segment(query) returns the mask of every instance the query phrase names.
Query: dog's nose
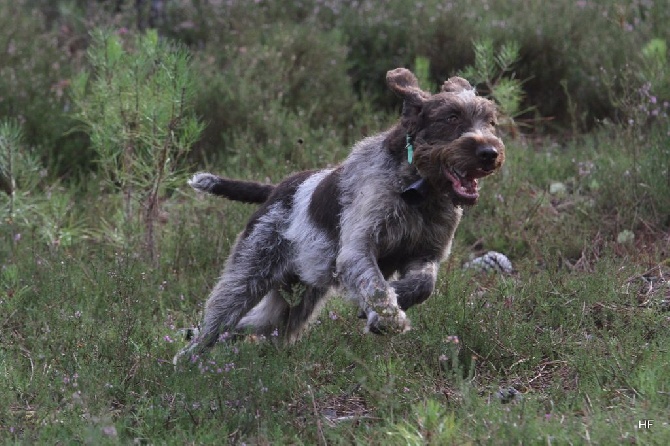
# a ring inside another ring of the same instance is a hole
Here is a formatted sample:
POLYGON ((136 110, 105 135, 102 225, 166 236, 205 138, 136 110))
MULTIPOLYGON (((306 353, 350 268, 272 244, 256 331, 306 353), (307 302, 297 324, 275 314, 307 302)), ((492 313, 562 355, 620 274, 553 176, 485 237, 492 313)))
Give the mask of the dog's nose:
POLYGON ((498 151, 495 147, 487 145, 482 146, 478 146, 476 150, 475 154, 481 161, 486 162, 491 162, 495 161, 498 156, 498 151))

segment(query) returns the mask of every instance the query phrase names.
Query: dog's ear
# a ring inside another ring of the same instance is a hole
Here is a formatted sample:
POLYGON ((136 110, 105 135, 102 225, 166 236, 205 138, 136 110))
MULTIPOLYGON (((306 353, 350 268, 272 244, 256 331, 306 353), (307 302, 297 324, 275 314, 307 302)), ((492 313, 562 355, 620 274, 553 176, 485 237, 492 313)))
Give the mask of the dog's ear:
POLYGON ((441 89, 444 92, 454 93, 471 92, 472 94, 476 94, 475 90, 467 80, 461 77, 452 77, 445 81, 441 89))
POLYGON ((422 105, 424 100, 428 98, 431 95, 421 90, 419 86, 418 80, 412 72, 404 68, 397 68, 387 72, 386 79, 388 86, 409 105, 414 105, 418 106, 422 105))
POLYGON ((387 72, 386 79, 388 86, 399 96, 403 99, 402 120, 408 131, 413 131, 417 125, 417 121, 425 100, 432 95, 420 89, 418 80, 412 72, 404 68, 398 68, 387 72))

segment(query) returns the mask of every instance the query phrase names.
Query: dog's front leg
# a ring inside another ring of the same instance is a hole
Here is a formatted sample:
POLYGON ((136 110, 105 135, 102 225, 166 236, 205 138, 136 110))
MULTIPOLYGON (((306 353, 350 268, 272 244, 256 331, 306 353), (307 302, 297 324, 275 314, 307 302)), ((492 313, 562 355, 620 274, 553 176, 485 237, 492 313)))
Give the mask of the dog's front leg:
MULTIPOLYGON (((397 297, 397 304, 404 312, 413 306, 422 303, 431 295, 434 290, 436 282, 439 263, 436 261, 421 261, 412 263, 406 268, 399 279, 391 281, 390 285, 393 289, 397 297)), ((362 307, 359 314, 359 318, 367 318, 367 313, 362 307)))
POLYGON ((418 261, 410 264, 399 280, 393 280, 390 284, 397 294, 397 301, 400 308, 405 311, 412 306, 422 303, 431 295, 434 290, 437 277, 438 265, 437 261, 418 261))
POLYGON ((367 330, 375 334, 390 333, 401 333, 410 329, 410 324, 404 312, 398 305, 398 299, 395 291, 384 278, 372 253, 349 249, 345 248, 341 250, 337 260, 337 270, 340 281, 350 294, 358 299, 360 307, 365 311, 367 318, 367 330))

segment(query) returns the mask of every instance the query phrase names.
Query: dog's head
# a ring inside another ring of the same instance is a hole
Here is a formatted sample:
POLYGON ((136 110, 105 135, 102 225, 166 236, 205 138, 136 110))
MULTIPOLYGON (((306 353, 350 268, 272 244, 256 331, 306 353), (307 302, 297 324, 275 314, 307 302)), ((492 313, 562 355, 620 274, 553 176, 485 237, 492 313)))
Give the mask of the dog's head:
POLYGON ((390 88, 404 100, 400 126, 406 131, 413 148, 413 162, 421 175, 439 190, 447 190, 456 204, 475 204, 479 196, 478 178, 492 174, 502 166, 505 156, 505 147, 496 134, 497 109, 494 103, 486 98, 477 96, 474 88, 464 78, 452 77, 444 83, 440 92, 432 95, 420 89, 416 76, 407 69, 399 68, 387 73, 387 82, 390 88))

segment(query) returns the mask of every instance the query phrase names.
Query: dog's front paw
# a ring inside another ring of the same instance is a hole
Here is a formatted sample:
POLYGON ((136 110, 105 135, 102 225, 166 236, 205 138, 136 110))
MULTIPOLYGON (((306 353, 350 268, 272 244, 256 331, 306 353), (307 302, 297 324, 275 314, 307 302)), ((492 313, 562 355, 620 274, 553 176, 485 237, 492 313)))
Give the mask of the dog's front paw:
POLYGON ((366 331, 376 334, 399 334, 410 330, 411 326, 410 322, 405 313, 399 307, 385 309, 380 312, 372 311, 368 313, 366 331))

